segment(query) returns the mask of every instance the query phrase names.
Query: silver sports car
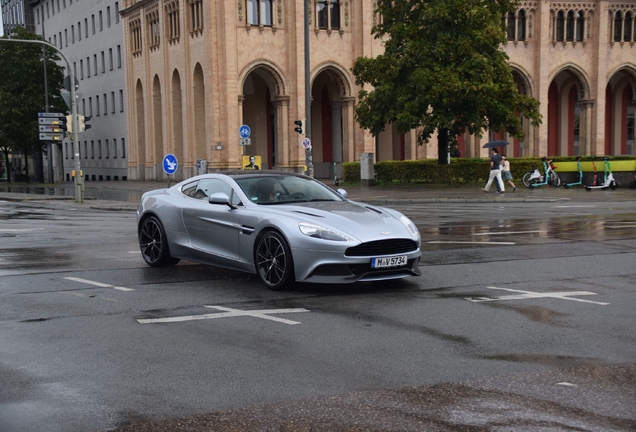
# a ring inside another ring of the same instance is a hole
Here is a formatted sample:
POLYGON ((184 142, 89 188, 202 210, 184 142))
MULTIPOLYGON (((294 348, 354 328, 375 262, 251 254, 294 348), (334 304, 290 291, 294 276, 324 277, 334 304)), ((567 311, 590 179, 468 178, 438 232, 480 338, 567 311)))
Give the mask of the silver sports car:
POLYGON ((420 274, 418 264, 420 256, 420 235, 414 224, 398 211, 351 201, 343 189, 336 191, 310 177, 286 172, 268 171, 233 171, 192 177, 167 189, 150 191, 143 194, 137 213, 139 243, 144 260, 152 267, 174 265, 181 259, 253 273, 270 289, 282 289, 293 281, 325 283, 342 283, 395 279, 420 274))

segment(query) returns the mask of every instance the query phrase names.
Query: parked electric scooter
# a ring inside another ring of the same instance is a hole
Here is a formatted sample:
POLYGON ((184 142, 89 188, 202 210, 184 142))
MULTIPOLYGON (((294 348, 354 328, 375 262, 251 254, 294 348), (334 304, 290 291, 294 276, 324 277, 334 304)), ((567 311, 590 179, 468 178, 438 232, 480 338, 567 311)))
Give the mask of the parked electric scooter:
POLYGON ((617 184, 613 176, 611 169, 611 164, 608 157, 604 157, 604 183, 596 186, 586 185, 585 188, 587 191, 591 191, 593 189, 605 189, 607 188, 616 189, 618 185, 617 184))
POLYGON ((581 165, 581 158, 579 155, 577 158, 577 165, 579 173, 579 179, 577 182, 569 183, 565 183, 563 188, 567 189, 572 186, 574 186, 583 185, 582 181, 583 179, 583 175, 581 165))
POLYGON ((553 170, 557 167, 552 164, 552 160, 547 160, 547 157, 543 157, 542 161, 544 172, 543 176, 536 165, 533 170, 524 174, 522 179, 523 185, 529 188, 544 186, 548 185, 558 187, 561 185, 561 180, 557 173, 553 170))

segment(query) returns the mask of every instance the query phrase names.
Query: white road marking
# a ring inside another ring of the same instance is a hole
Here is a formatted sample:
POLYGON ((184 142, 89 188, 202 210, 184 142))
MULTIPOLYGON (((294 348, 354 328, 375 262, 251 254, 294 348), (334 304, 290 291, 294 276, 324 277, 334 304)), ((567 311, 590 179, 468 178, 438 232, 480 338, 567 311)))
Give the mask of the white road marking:
POLYGON ((486 302, 490 301, 513 300, 545 298, 553 298, 602 305, 608 305, 609 303, 586 300, 574 298, 570 298, 573 296, 597 295, 597 293, 586 291, 568 291, 544 293, 495 287, 489 286, 488 289, 502 290, 512 292, 520 293, 522 294, 504 296, 492 298, 485 297, 475 298, 464 298, 467 300, 474 302, 486 302))
POLYGON ((433 244, 461 244, 484 245, 513 245, 517 243, 513 242, 487 242, 465 241, 429 241, 426 243, 433 244))
POLYGON ((552 207, 556 208, 595 208, 598 206, 596 205, 557 205, 552 207))
POLYGON ((110 284, 106 284, 99 282, 84 279, 80 278, 70 277, 65 277, 64 279, 92 285, 105 288, 112 288, 116 290, 125 291, 133 291, 134 289, 123 287, 114 286, 110 284))
POLYGON ((27 229, 0 229, 0 232, 22 232, 39 231, 44 229, 42 228, 29 228, 27 229))
POLYGON ((562 386, 575 387, 579 387, 575 384, 574 384, 566 382, 558 382, 560 383, 556 383, 556 385, 562 386))
POLYGON ((542 230, 534 230, 530 231, 518 231, 498 232, 482 233, 478 233, 472 234, 475 236, 479 236, 500 235, 516 234, 537 233, 545 233, 548 231, 542 230))
POLYGON ((300 322, 288 320, 271 316, 271 314, 293 313, 308 312, 310 311, 302 308, 288 309, 277 309, 257 310, 247 311, 217 306, 206 306, 203 307, 225 311, 225 313, 214 313, 210 314, 186 316, 149 319, 140 319, 136 320, 141 324, 160 323, 181 322, 186 321, 199 320, 230 317, 247 316, 270 320, 291 325, 301 324, 300 322))
POLYGON ((636 225, 607 225, 603 228, 609 229, 613 229, 628 228, 636 228, 636 225))

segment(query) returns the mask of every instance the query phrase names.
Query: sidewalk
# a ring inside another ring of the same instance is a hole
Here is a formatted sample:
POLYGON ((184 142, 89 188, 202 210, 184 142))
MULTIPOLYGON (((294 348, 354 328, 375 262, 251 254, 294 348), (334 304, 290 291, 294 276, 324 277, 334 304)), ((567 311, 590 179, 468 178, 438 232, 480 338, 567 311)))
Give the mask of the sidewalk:
MULTIPOLYGON (((636 199, 636 190, 623 187, 615 190, 605 189, 587 191, 580 186, 568 189, 547 187, 527 189, 520 182, 515 193, 507 186, 505 194, 496 194, 494 186, 489 193, 484 193, 481 189, 484 185, 462 185, 458 186, 410 184, 401 185, 365 187, 358 185, 341 185, 336 187, 331 179, 323 182, 335 189, 342 188, 347 191, 349 199, 371 204, 388 206, 412 203, 469 202, 539 202, 562 201, 583 202, 600 201, 604 202, 631 201, 636 199)), ((117 211, 134 211, 143 193, 150 190, 168 187, 168 182, 148 182, 114 181, 112 182, 87 182, 85 186, 84 205, 94 208, 117 211)), ((32 185, 0 183, 0 200, 9 201, 58 200, 75 200, 75 189, 73 183, 65 183, 53 185, 39 184, 32 185)), ((171 186, 177 183, 171 181, 171 186)))

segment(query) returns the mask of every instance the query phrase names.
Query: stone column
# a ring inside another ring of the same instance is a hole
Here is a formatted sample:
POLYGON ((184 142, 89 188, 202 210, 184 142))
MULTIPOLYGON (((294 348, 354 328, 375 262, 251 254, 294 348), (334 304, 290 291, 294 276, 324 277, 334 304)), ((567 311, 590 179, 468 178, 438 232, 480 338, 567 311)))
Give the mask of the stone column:
POLYGON ((276 108, 276 131, 275 135, 277 140, 276 147, 277 159, 276 163, 277 167, 284 168, 289 167, 290 155, 290 139, 289 132, 291 121, 289 117, 289 110, 290 96, 276 96, 274 100, 276 108))

